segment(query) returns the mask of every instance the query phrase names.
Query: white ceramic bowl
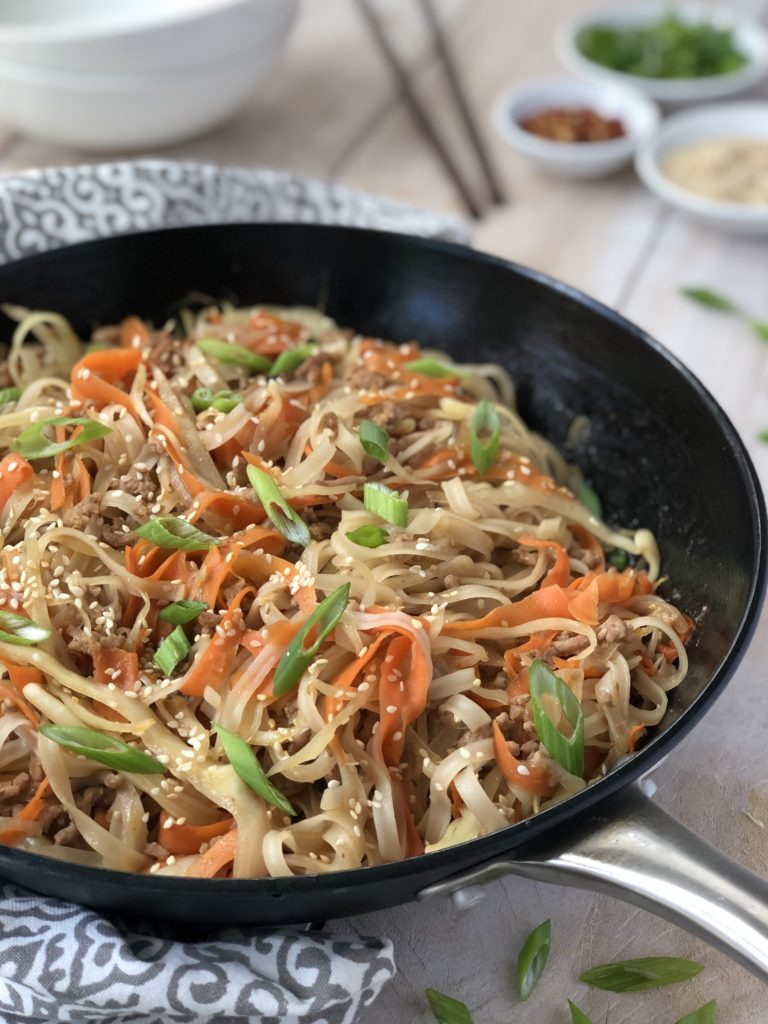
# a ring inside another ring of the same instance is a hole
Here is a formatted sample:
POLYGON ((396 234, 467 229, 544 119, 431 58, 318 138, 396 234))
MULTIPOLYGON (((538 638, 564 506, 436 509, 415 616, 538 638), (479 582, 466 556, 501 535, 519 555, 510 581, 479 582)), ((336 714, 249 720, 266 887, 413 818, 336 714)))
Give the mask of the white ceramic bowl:
POLYGON ((297 10, 296 0, 41 0, 0 0, 0 117, 27 135, 58 143, 95 150, 131 149, 169 144, 204 131, 229 116, 250 97, 269 70, 287 36, 297 10))
POLYGON ((659 102, 674 104, 712 100, 739 94, 753 87, 768 74, 768 32, 755 21, 738 15, 725 6, 711 6, 692 3, 671 7, 669 3, 633 3, 625 7, 597 10, 561 24, 555 33, 555 49, 562 63, 572 72, 590 78, 633 86, 659 102), (746 65, 736 71, 720 75, 687 79, 653 78, 631 75, 605 67, 587 58, 578 48, 577 39, 583 29, 597 25, 608 25, 625 28, 657 22, 671 10, 683 20, 693 23, 705 21, 719 27, 733 30, 735 44, 747 59, 746 65))
POLYGON ((274 60, 274 50, 248 52, 247 57, 165 74, 142 74, 115 76, 46 71, 0 60, 0 119, 13 124, 24 134, 50 142, 98 151, 137 149, 170 144, 203 132, 230 116, 252 95, 274 60))
POLYGON ((570 79, 554 79, 528 82, 508 89, 498 97, 493 106, 492 117, 496 130, 507 143, 543 171, 562 177, 593 178, 605 176, 619 170, 630 162, 637 147, 653 133, 659 118, 658 110, 653 102, 637 92, 608 84, 594 83, 570 79), (589 107, 604 117, 617 118, 622 122, 626 134, 619 138, 598 142, 562 142, 541 138, 523 129, 519 123, 528 116, 547 109, 589 107))
POLYGON ((672 115, 664 123, 658 133, 639 150, 636 159, 637 172, 647 187, 686 215, 713 228, 733 233, 756 236, 768 236, 768 206, 749 206, 745 204, 711 199, 688 190, 672 182, 664 172, 665 161, 676 151, 701 141, 723 137, 742 136, 758 137, 768 141, 768 102, 749 102, 720 104, 698 107, 672 115))
POLYGON ((294 18, 297 0, 0 0, 0 59, 52 71, 69 71, 84 74, 95 72, 115 74, 173 70, 238 57, 269 42, 275 52, 281 46, 294 18))

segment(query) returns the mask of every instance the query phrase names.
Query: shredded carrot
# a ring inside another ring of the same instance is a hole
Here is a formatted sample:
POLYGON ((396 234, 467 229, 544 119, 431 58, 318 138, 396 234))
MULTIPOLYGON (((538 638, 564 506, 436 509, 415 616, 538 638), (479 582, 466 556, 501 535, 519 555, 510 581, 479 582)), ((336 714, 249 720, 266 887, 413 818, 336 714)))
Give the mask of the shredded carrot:
POLYGON ((149 343, 149 334, 145 325, 142 320, 135 316, 129 316, 123 320, 120 326, 119 339, 119 345, 123 348, 136 348, 140 349, 146 347, 149 343))
MULTIPOLYGON (((334 686, 337 692, 344 691, 350 691, 358 678, 366 667, 376 656, 382 644, 391 637, 391 633, 381 633, 367 648, 364 654, 358 657, 343 669, 334 680, 334 686)), ((324 696, 322 713, 325 721, 329 721, 341 710, 343 697, 324 696)), ((345 760, 344 752, 338 737, 334 734, 329 744, 335 757, 340 760, 345 760)), ((270 627, 270 640, 272 641, 273 627, 270 627)))
POLYGON ((164 846, 170 853, 186 855, 199 853, 201 845, 226 834, 233 827, 233 818, 229 816, 219 821, 206 825, 179 824, 175 822, 168 824, 170 817, 167 812, 161 811, 158 833, 164 846))
POLYGON ((20 711, 34 727, 38 727, 40 719, 23 696, 22 691, 24 686, 33 682, 42 685, 43 677, 39 670, 32 667, 20 666, 4 660, 3 663, 7 669, 10 677, 10 681, 0 680, 0 696, 14 703, 20 711))
POLYGON ((18 828, 10 825, 0 831, 0 844, 7 845, 15 845, 33 831, 28 827, 30 823, 37 821, 45 805, 45 797, 50 787, 46 777, 40 783, 31 799, 14 818, 19 824, 18 828))
POLYGON ((125 380, 137 370, 141 359, 141 353, 138 348, 122 349, 111 348, 92 352, 83 357, 73 368, 71 374, 71 385, 73 399, 95 403, 100 408, 113 403, 121 404, 135 419, 139 418, 133 402, 128 393, 115 385, 125 380))
MULTIPOLYGON (((397 636, 389 642, 379 675, 380 727, 376 735, 376 742, 386 764, 393 767, 402 760, 405 729, 425 710, 428 693, 428 668, 422 650, 407 631, 402 631, 403 635, 397 636)), ((392 630, 392 625, 385 628, 392 630)))
POLYGON ((496 720, 492 724, 494 755, 498 767, 506 780, 510 784, 539 796, 551 796, 557 787, 550 783, 547 770, 541 766, 525 765, 512 755, 503 736, 496 720), (520 772, 521 767, 525 767, 525 772, 520 772))
POLYGON ((161 426, 173 436, 178 439, 178 422, 172 411, 164 401, 159 396, 156 391, 149 389, 145 392, 149 397, 152 405, 154 414, 153 418, 155 425, 161 426))
POLYGON ((238 832, 236 828, 232 828, 219 838, 215 840, 206 852, 198 856, 195 861, 186 872, 187 877, 210 878, 219 876, 233 861, 236 853, 238 832))
POLYGON ((511 680, 506 689, 507 698, 511 701, 516 697, 526 695, 530 693, 530 686, 527 668, 522 668, 514 679, 511 680))
POLYGON ((93 652, 93 659, 95 679, 99 682, 112 683, 120 690, 133 690, 138 679, 138 655, 134 652, 127 651, 117 648, 113 648, 95 645, 93 652))
POLYGON ((584 549, 590 552, 592 556, 598 563, 601 571, 605 569, 605 555, 604 550, 598 538, 589 530, 581 524, 574 523, 570 523, 568 528, 573 536, 584 549))
POLYGON ((24 820, 36 820, 44 806, 44 799, 50 787, 47 778, 44 778, 39 784, 34 795, 17 816, 24 820))
POLYGON ((19 455, 11 452, 0 461, 0 509, 4 507, 10 497, 19 486, 32 478, 34 471, 29 462, 19 455))
POLYGON ((643 723, 630 727, 628 734, 628 752, 633 753, 635 750, 637 740, 641 733, 645 731, 647 727, 643 723))
POLYGON ((252 527, 261 531, 266 542, 263 549, 276 553, 282 551, 285 545, 281 536, 274 531, 254 526, 266 518, 263 508, 259 502, 247 500, 240 496, 223 491, 205 489, 195 494, 195 503, 188 518, 190 522, 195 522, 208 511, 225 519, 234 525, 236 530, 243 530, 252 527))
POLYGON ((215 608, 217 604, 220 590, 226 579, 231 573, 231 563, 218 547, 214 546, 207 551, 197 577, 196 585, 200 599, 211 608, 215 608))
POLYGON ((555 585, 545 586, 526 597, 506 605, 498 606, 482 618, 449 623, 442 628, 443 635, 458 636, 492 628, 506 628, 520 625, 535 619, 549 617, 566 617, 590 625, 595 625, 599 622, 598 605, 601 601, 612 604, 621 603, 638 594, 646 594, 652 592, 652 585, 647 575, 630 569, 620 573, 613 571, 599 574, 593 573, 574 581, 566 588, 555 585))
POLYGON ((185 676, 180 690, 190 696, 202 696, 207 685, 217 690, 229 679, 239 646, 244 633, 240 604, 246 595, 253 592, 253 587, 244 587, 238 593, 222 616, 219 627, 202 652, 197 657, 185 676))
POLYGON ((563 545, 553 540, 543 540, 527 535, 518 537, 518 543, 538 549, 551 549, 555 555, 555 563, 541 582, 542 587, 554 585, 564 587, 568 584, 570 576, 570 559, 563 545))

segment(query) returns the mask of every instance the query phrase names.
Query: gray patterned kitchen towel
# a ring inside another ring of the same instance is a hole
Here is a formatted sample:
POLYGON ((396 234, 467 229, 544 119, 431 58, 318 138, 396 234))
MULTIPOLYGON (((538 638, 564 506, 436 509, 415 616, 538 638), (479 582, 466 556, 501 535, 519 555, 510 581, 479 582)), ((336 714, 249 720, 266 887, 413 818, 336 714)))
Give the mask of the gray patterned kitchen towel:
POLYGON ((178 942, 153 925, 145 930, 53 898, 43 898, 11 885, 0 886, 0 1021, 4 1024, 203 1024, 351 1024, 394 975, 392 944, 388 940, 293 930, 225 929, 203 942, 178 942))
POLYGON ((421 209, 323 180, 266 168, 220 167, 209 164, 148 159, 27 171, 0 178, 0 264, 69 244, 110 236, 165 227, 248 222, 294 222, 336 224, 384 229, 456 241, 468 241, 468 224, 454 217, 421 209))

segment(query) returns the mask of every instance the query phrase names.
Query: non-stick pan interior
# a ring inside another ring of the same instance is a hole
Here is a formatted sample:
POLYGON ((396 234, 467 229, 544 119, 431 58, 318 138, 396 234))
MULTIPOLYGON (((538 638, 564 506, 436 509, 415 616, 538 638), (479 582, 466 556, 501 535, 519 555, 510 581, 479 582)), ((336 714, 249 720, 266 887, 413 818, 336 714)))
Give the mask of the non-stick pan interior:
MULTIPOLYGON (((617 525, 650 527, 657 535, 674 599, 696 620, 689 679, 674 693, 662 734, 715 682, 725 682, 722 666, 747 618, 754 618, 763 570, 757 563, 762 543, 762 500, 749 463, 728 421, 699 384, 637 329, 591 300, 534 273, 460 248, 369 231, 301 225, 247 225, 177 229, 88 243, 0 268, 0 300, 64 313, 81 333, 134 312, 161 324, 193 292, 239 301, 321 306, 341 324, 397 341, 415 339, 465 360, 502 362, 515 377, 522 416, 557 444, 564 447, 574 417, 587 417, 590 431, 567 454, 580 465, 602 499, 607 519, 617 525)), ((510 848, 539 830, 535 820, 465 847, 510 848)), ((637 764, 651 764, 654 746, 667 747, 659 734, 637 764)), ((616 774, 629 777, 640 769, 629 765, 616 774)), ((0 323, 0 337, 10 335, 11 322, 0 323)))

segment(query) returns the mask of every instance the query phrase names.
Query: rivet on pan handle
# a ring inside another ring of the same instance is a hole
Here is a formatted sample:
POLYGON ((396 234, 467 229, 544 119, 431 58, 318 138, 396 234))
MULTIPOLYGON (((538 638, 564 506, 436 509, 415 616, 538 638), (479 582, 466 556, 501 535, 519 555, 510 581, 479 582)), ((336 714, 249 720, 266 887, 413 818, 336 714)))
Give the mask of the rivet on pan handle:
POLYGON ((419 893, 419 898, 457 893, 509 874, 561 885, 587 889, 619 898, 656 914, 706 940, 764 980, 768 981, 768 883, 720 852, 685 827, 645 796, 638 784, 605 802, 568 840, 551 844, 525 859, 495 862, 432 885, 419 893))

